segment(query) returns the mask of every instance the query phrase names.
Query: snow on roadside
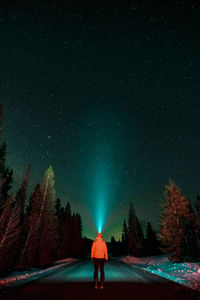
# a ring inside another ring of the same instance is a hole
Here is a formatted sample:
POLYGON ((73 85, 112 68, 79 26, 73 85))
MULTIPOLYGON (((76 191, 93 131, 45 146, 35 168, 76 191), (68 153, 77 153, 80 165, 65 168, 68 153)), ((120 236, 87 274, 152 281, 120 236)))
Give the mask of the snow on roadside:
POLYGON ((130 256, 125 256, 120 258, 119 260, 125 263, 130 265, 135 266, 157 275, 168 279, 196 290, 200 291, 200 262, 194 263, 188 262, 178 263, 174 263, 169 260, 169 255, 159 255, 161 256, 141 257, 141 258, 130 256))
POLYGON ((64 258, 66 259, 57 260, 52 264, 56 264, 65 263, 74 262, 78 260, 79 259, 71 258, 64 258))
POLYGON ((50 274, 60 268, 74 262, 78 260, 79 259, 71 258, 65 258, 67 259, 59 260, 55 261, 52 265, 53 266, 44 269, 40 268, 31 268, 27 270, 20 271, 16 271, 12 272, 9 276, 5 277, 0 277, 0 291, 5 288, 18 286, 19 285, 29 282, 33 280, 38 279, 47 275, 48 274, 50 274))

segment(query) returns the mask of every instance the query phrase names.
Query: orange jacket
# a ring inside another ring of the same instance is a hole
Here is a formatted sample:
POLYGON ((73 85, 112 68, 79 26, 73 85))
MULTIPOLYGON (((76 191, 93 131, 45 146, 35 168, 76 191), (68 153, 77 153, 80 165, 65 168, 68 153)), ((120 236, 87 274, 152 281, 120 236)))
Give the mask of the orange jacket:
POLYGON ((104 259, 108 260, 108 255, 106 242, 101 239, 103 238, 99 237, 96 237, 96 241, 93 242, 91 250, 91 258, 106 258, 104 259))

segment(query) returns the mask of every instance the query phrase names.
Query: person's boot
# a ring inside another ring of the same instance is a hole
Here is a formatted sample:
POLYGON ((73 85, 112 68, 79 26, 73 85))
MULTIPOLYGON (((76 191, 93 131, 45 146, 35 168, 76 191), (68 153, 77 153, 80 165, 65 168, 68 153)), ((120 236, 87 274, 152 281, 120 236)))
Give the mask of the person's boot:
POLYGON ((103 282, 101 282, 100 285, 100 289, 104 289, 105 287, 103 282))
POLYGON ((94 288, 97 289, 98 289, 98 281, 95 281, 95 283, 94 288))

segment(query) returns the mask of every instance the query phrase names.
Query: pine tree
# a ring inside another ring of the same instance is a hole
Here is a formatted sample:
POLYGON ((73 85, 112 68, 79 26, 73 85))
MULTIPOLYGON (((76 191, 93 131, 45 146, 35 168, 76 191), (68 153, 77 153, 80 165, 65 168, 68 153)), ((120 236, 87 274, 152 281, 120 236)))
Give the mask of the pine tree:
POLYGON ((55 213, 55 200, 54 177, 54 173, 51 165, 46 171, 44 177, 42 188, 43 192, 42 193, 43 202, 42 200, 42 209, 40 217, 42 226, 41 227, 40 252, 40 261, 41 265, 48 264, 52 262, 56 258, 57 254, 58 239, 57 232, 57 222, 55 213))
POLYGON ((76 213, 76 218, 77 234, 77 247, 78 251, 77 256, 79 257, 81 256, 83 243, 82 242, 82 230, 83 230, 81 217, 79 213, 76 213))
POLYGON ((199 261, 200 259, 200 246, 198 243, 198 225, 197 220, 190 202, 191 201, 187 200, 188 202, 187 214, 181 217, 180 219, 180 223, 182 227, 183 233, 182 254, 184 260, 189 261, 199 261))
POLYGON ((144 236, 143 232, 142 227, 139 220, 137 216, 135 216, 135 221, 136 237, 139 249, 139 256, 143 256, 144 250, 144 236))
POLYGON ((128 229, 127 224, 125 218, 123 223, 122 238, 122 248, 123 254, 128 254, 128 229))
POLYGON ((138 256, 138 253, 139 251, 136 239, 135 224, 135 213, 134 211, 132 201, 129 206, 128 224, 128 252, 131 256, 132 255, 138 256))
POLYGON ((2 272, 11 268, 13 268, 16 263, 16 253, 19 246, 19 237, 21 230, 19 223, 20 225, 20 211, 18 206, 14 205, 13 204, 13 195, 9 195, 6 200, 3 207, 3 211, 1 215, 0 222, 0 229, 1 227, 0 234, 0 272, 2 272))
MULTIPOLYGON (((3 207, 7 199, 9 190, 12 188, 13 178, 13 171, 11 170, 5 165, 6 159, 7 144, 5 142, 1 145, 0 146, 0 216, 2 212, 2 207, 3 207)), ((0 139, 2 136, 2 128, 1 130, 2 121, 4 114, 4 108, 2 103, 0 103, 0 139)))
POLYGON ((6 161, 5 157, 6 157, 7 144, 4 142, 0 147, 0 187, 3 183, 3 177, 6 171, 5 161, 6 161))
POLYGON ((67 215, 71 217, 72 213, 71 210, 71 206, 68 200, 65 208, 65 212, 66 210, 67 215))
POLYGON ((110 246, 111 254, 114 258, 116 256, 117 248, 117 244, 115 239, 113 235, 111 238, 110 246))
MULTIPOLYGON (((6 149, 7 146, 5 142, 1 145, 0 146, 0 189, 3 183, 3 175, 5 172, 6 167, 5 166, 6 149)), ((3 116, 4 114, 4 109, 2 103, 0 103, 0 139, 2 136, 2 128, 1 130, 3 116)))
POLYGON ((61 212, 61 203, 60 198, 57 198, 56 201, 55 209, 56 211, 56 216, 59 217, 61 212))
POLYGON ((27 193, 28 184, 29 180, 30 174, 31 165, 29 163, 23 179, 21 186, 17 192, 15 200, 16 205, 18 205, 20 209, 20 214, 21 224, 23 224, 24 218, 24 212, 25 204, 27 193))
POLYGON ((60 239, 59 241, 58 258, 60 259, 65 258, 71 256, 72 242, 72 226, 71 207, 69 201, 68 201, 65 207, 66 208, 61 208, 59 219, 59 235, 60 239))
POLYGON ((23 267, 38 266, 39 264, 39 255, 41 224, 41 220, 40 216, 42 208, 42 190, 40 184, 37 184, 32 195, 31 195, 27 209, 24 225, 24 230, 26 238, 22 248, 18 265, 19 267, 23 267))
POLYGON ((2 128, 1 130, 2 121, 4 114, 4 108, 2 103, 0 103, 0 139, 2 136, 2 128))
POLYGON ((2 208, 2 213, 0 217, 0 236, 1 238, 6 230, 7 224, 7 223, 10 217, 12 211, 13 203, 13 198, 10 194, 10 197, 9 195, 6 202, 5 202, 3 207, 2 208))
POLYGON ((143 254, 144 242, 144 237, 140 222, 139 221, 135 213, 132 202, 131 201, 129 207, 128 226, 128 251, 130 255, 136 256, 140 256, 143 254))
POLYGON ((197 195, 195 206, 196 210, 196 214, 197 226, 197 236, 199 247, 200 245, 200 195, 197 195))
POLYGON ((18 255, 18 260, 22 260, 20 259, 21 255, 21 252, 23 252, 23 248, 24 249, 27 237, 26 238, 26 233, 24 221, 25 216, 24 212, 27 193, 27 191, 28 183, 30 175, 30 171, 31 165, 29 164, 25 173, 21 186, 17 192, 14 205, 18 206, 19 207, 20 215, 20 220, 21 232, 19 238, 19 247, 17 257, 18 255))
POLYGON ((200 195, 197 195, 196 201, 195 205, 197 218, 199 221, 200 223, 200 195))
POLYGON ((147 222, 146 236, 145 241, 145 255, 149 256, 154 255, 160 254, 159 245, 158 238, 157 240, 156 232, 153 230, 150 222, 147 222))
MULTIPOLYGON (((196 221, 189 202, 185 197, 181 195, 181 190, 176 186, 174 182, 170 178, 169 184, 165 188, 164 197, 165 201, 162 205, 164 210, 161 215, 160 230, 159 237, 164 247, 163 248, 164 252, 171 254, 171 260, 178 262, 183 261, 189 259, 188 254, 189 256, 188 249, 192 247, 196 248, 196 227, 196 221), (192 241, 193 245, 189 245, 190 237, 192 233, 192 241)), ((199 249, 194 249, 190 252, 192 256, 199 249)))
POLYGON ((0 214, 1 212, 1 207, 4 206, 5 201, 6 202, 8 195, 9 192, 12 187, 13 179, 13 170, 9 170, 9 167, 7 167, 2 175, 1 182, 2 180, 2 183, 0 189, 0 214))
POLYGON ((77 212, 75 215, 75 212, 72 216, 72 220, 71 235, 71 239, 70 239, 72 247, 71 255, 75 257, 80 257, 82 248, 82 224, 80 215, 77 212))

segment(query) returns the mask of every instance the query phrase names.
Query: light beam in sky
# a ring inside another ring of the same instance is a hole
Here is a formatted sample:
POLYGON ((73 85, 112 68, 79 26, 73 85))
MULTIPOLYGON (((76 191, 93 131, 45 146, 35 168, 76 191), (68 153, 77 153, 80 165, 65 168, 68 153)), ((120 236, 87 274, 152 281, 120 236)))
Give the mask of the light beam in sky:
POLYGON ((108 214, 108 209, 110 200, 111 202, 112 168, 112 157, 109 145, 103 142, 96 144, 94 152, 94 156, 91 160, 91 165, 93 165, 93 170, 94 177, 92 181, 93 188, 91 190, 92 194, 91 197, 94 197, 94 211, 93 209, 94 222, 98 231, 101 232, 106 221, 108 214))
MULTIPOLYGON (((80 180, 82 187, 83 199, 89 210, 93 220, 95 226, 97 231, 106 234, 106 225, 111 212, 118 206, 121 187, 119 183, 121 183, 124 166, 124 161, 130 141, 129 135, 128 124, 119 113, 110 108, 105 111, 100 109, 93 111, 93 115, 88 112, 84 115, 80 116, 79 122, 81 130, 79 132, 79 143, 81 151, 80 160, 80 180), (121 143, 121 137, 123 137, 123 141, 121 143)), ((96 236, 96 231, 92 235, 96 236)))

